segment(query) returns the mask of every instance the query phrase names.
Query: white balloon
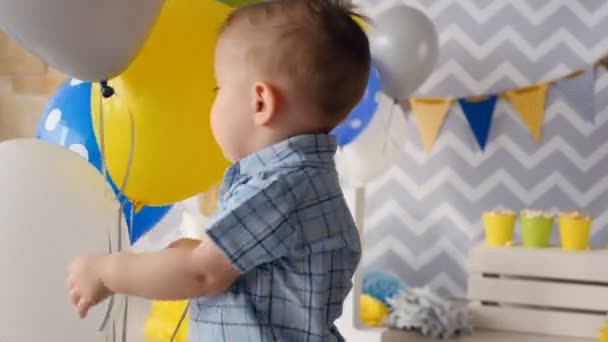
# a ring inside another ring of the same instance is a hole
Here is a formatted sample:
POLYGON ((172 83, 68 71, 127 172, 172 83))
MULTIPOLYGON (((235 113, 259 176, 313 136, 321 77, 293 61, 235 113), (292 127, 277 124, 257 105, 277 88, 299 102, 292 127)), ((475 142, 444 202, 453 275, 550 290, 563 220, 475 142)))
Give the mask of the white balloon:
POLYGON ((433 24, 425 14, 418 10, 404 5, 400 5, 382 12, 374 21, 374 25, 370 25, 370 45, 373 61, 379 72, 383 90, 389 97, 398 100, 407 99, 429 76, 437 63, 439 52, 439 45, 437 33, 433 24))
POLYGON ((387 97, 381 94, 377 111, 372 120, 366 128, 356 139, 347 145, 340 147, 336 153, 335 160, 341 184, 348 187, 361 187, 385 174, 401 156, 406 142, 406 135, 407 125, 405 116, 400 106, 387 97))
POLYGON ((0 286, 0 341, 22 342, 43 341, 95 341, 98 336, 97 330, 107 307, 105 303, 93 309, 85 320, 80 320, 71 305, 66 284, 67 268, 76 256, 107 253, 108 244, 108 229, 116 230, 118 214, 118 203, 114 198, 112 190, 101 174, 77 154, 56 146, 32 139, 19 139, 0 143, 0 268, 2 279, 0 286))
POLYGON ((164 0, 0 0, 0 27, 30 51, 44 60, 50 65, 73 77, 88 81, 97 81, 113 77, 123 72, 135 58, 149 34, 160 12, 164 0))

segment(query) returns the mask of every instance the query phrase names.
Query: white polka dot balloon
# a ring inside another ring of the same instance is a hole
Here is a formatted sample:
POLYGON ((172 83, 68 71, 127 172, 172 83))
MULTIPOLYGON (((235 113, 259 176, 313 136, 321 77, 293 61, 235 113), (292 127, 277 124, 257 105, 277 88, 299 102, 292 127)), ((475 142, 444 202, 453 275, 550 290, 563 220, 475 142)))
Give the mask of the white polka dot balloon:
POLYGON ((46 119, 44 126, 47 131, 51 131, 55 130, 60 122, 62 117, 62 113, 60 109, 54 108, 56 109, 51 110, 46 119))
POLYGON ((87 148, 84 145, 80 144, 73 144, 68 147, 69 150, 78 154, 83 158, 87 160, 88 160, 89 156, 87 148))
POLYGON ((83 81, 75 78, 72 78, 70 81, 70 85, 73 86, 77 86, 83 83, 83 81))

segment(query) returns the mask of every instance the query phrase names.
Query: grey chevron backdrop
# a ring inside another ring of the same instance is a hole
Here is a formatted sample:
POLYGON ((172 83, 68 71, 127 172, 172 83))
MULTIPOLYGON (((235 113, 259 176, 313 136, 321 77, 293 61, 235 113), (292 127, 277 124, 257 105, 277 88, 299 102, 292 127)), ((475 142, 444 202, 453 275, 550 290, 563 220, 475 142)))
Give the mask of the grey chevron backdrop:
MULTIPOLYGON (((482 238, 481 214, 485 210, 501 206, 517 210, 528 207, 557 210, 581 210, 589 212, 594 218, 593 244, 600 247, 608 243, 608 73, 598 68, 596 87, 596 124, 589 123, 569 105, 555 88, 549 89, 542 144, 537 145, 508 103, 501 99, 497 105, 489 142, 485 152, 481 153, 458 105, 453 105, 431 155, 426 156, 411 115, 402 129, 408 140, 398 165, 390 169, 385 176, 368 187, 367 200, 364 269, 388 269, 400 275, 411 286, 428 285, 455 296, 464 296, 466 290, 465 259, 469 249, 482 238)), ((589 64, 608 52, 608 1, 600 0, 575 1, 571 0, 526 1, 516 0, 421 0, 403 2, 425 11, 435 23, 440 35, 441 51, 440 62, 434 73, 419 91, 422 96, 470 96, 492 93, 556 78, 589 64)), ((360 5, 371 17, 399 1, 360 0, 360 5)))

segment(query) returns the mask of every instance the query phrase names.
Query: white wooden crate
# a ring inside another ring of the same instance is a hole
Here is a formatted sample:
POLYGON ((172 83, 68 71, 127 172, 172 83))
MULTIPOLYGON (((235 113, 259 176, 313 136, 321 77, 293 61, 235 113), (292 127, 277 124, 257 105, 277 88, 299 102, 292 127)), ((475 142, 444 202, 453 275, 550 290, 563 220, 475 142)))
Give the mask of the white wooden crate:
MULTIPOLYGON (((604 324, 608 310, 608 250, 599 250, 576 252, 565 252, 558 248, 530 249, 519 247, 494 248, 481 245, 471 251, 468 262, 469 271, 468 294, 476 332, 471 336, 464 337, 458 342, 484 342, 488 341, 511 342, 586 342, 597 341, 601 328, 604 324)), ((431 340, 412 333, 388 329, 382 336, 382 342, 420 342, 431 340)))
MULTIPOLYGON (((509 333, 487 330, 476 330, 474 334, 470 336, 465 336, 454 341, 459 342, 596 342, 598 339, 578 338, 564 337, 543 335, 516 333, 509 333)), ((445 340, 426 338, 414 333, 389 329, 382 334, 382 342, 445 342, 445 340)))
POLYGON ((469 259, 469 297, 475 326, 493 330, 595 339, 604 323, 608 309, 608 250, 600 250, 576 252, 565 252, 558 248, 534 249, 519 247, 491 248, 483 245, 475 248, 471 251, 469 259))

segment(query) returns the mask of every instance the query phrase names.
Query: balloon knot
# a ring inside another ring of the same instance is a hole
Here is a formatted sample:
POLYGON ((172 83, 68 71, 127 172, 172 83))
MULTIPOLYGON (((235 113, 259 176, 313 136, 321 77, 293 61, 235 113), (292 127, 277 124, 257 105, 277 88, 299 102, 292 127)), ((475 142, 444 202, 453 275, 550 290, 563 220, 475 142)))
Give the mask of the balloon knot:
POLYGON ((145 206, 142 202, 135 200, 132 201, 134 211, 136 214, 140 212, 143 208, 145 206))
POLYGON ((113 87, 109 86, 107 80, 104 80, 100 82, 101 88, 101 92, 104 99, 107 99, 111 97, 115 94, 115 91, 113 87))

